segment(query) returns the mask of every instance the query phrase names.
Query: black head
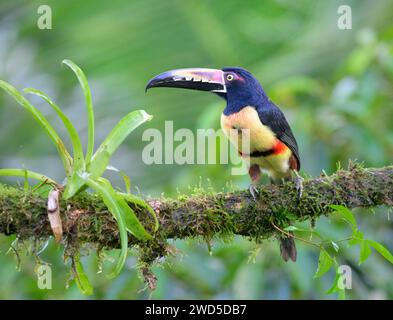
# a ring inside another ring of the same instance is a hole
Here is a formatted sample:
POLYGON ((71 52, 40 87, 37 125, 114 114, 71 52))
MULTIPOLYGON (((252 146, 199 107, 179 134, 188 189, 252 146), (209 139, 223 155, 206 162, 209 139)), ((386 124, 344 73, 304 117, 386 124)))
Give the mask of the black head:
POLYGON ((224 75, 226 90, 225 94, 217 93, 227 100, 227 106, 224 113, 231 113, 236 112, 247 106, 257 106, 262 103, 267 99, 265 92, 259 82, 250 72, 243 68, 237 67, 227 67, 222 69, 224 75))

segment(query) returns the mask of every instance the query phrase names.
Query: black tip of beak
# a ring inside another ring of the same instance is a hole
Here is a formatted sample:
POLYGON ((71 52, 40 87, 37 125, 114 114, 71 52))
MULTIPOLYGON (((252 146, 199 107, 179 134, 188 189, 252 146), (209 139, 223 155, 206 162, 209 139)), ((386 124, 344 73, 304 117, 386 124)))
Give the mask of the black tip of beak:
POLYGON ((155 87, 159 87, 161 82, 162 85, 164 82, 164 80, 163 79, 159 79, 159 76, 152 78, 147 84, 145 88, 145 93, 151 88, 155 87))
POLYGON ((174 87, 174 81, 173 77, 170 72, 169 72, 158 75, 150 80, 149 81, 146 86, 145 91, 146 93, 150 88, 159 87, 174 87))
POLYGON ((153 80, 152 82, 153 79, 149 81, 145 88, 145 93, 147 93, 147 92, 150 88, 154 87, 153 80))

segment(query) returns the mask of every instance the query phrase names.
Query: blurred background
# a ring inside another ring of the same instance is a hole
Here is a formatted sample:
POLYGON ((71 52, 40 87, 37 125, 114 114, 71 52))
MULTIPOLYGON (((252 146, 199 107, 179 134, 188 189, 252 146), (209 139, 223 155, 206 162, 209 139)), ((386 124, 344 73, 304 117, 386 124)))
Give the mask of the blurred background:
MULTIPOLYGON (((193 186, 200 184, 218 191, 248 187, 248 176, 232 176, 230 165, 145 165, 141 157, 143 148, 148 143, 142 141, 143 131, 148 128, 163 130, 165 120, 173 120, 175 129, 219 128, 219 118, 225 102, 211 94, 190 91, 157 89, 145 94, 144 88, 149 79, 160 72, 180 67, 208 67, 241 66, 251 71, 261 82, 271 99, 283 109, 298 140, 305 175, 319 175, 323 169, 328 173, 334 172, 338 163, 345 167, 350 159, 357 159, 367 166, 379 167, 393 163, 393 4, 391 0, 315 1, 310 0, 244 1, 119 0, 105 1, 45 1, 53 10, 52 30, 40 30, 37 26, 39 1, 1 0, 0 5, 0 78, 19 88, 34 87, 47 92, 70 117, 86 142, 87 129, 83 94, 73 74, 60 63, 66 57, 80 65, 87 75, 91 86, 96 113, 97 143, 101 142, 118 120, 131 110, 142 108, 154 116, 153 120, 137 129, 115 155, 112 164, 131 177, 134 191, 150 197, 161 196, 176 197, 178 193, 191 193, 193 186), (342 3, 352 7, 352 30, 341 30, 337 28, 338 8, 342 3)), ((214 241, 211 256, 204 241, 171 241, 181 253, 153 269, 159 279, 156 291, 149 293, 135 270, 137 259, 131 255, 122 274, 114 280, 109 280, 100 272, 94 252, 82 259, 95 291, 92 297, 83 297, 73 283, 66 289, 70 266, 62 261, 62 248, 50 243, 41 258, 53 266, 53 290, 38 290, 35 272, 36 260, 26 253, 21 254, 21 264, 18 272, 15 256, 7 251, 15 238, 0 236, 0 299, 15 299, 144 299, 148 298, 191 299, 334 299, 338 297, 325 294, 334 279, 333 271, 320 279, 312 279, 317 266, 318 253, 314 248, 298 243, 299 251, 298 262, 285 264, 281 259, 276 241, 266 241, 260 246, 241 238, 225 241, 218 239, 214 241)), ((21 167, 44 173, 61 181, 64 172, 53 145, 25 111, 0 92, 0 167, 21 167)), ((357 267, 358 251, 340 246, 340 263, 353 266, 353 284, 347 298, 374 299, 393 299, 393 267, 376 253, 363 265, 357 267)), ((373 212, 356 210, 361 230, 370 238, 379 241, 393 251, 393 225, 387 208, 378 208, 373 212)), ((349 232, 346 227, 332 219, 323 218, 317 221, 317 229, 331 239, 344 239, 349 232)), ((50 108, 38 99, 29 97, 63 135, 68 138, 61 123, 50 108)), ((121 178, 109 172, 108 177, 118 186, 122 186, 121 178)))

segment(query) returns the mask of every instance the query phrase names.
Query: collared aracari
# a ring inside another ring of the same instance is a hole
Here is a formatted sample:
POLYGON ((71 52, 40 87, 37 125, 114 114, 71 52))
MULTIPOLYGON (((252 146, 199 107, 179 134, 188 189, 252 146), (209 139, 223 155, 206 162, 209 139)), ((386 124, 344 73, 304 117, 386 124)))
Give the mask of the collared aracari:
MULTIPOLYGON (((178 69, 162 73, 150 80, 147 85, 146 90, 153 87, 169 87, 182 88, 213 92, 226 100, 227 104, 221 117, 221 127, 225 134, 238 149, 240 155, 247 163, 251 180, 250 192, 255 201, 257 192, 256 185, 260 177, 261 170, 267 173, 273 183, 291 178, 293 173, 299 197, 302 193, 302 179, 298 173, 300 169, 300 159, 297 142, 283 113, 268 97, 257 79, 245 69, 237 67, 229 67, 221 70, 201 68, 178 69), (238 135, 233 135, 231 129, 239 130, 249 129, 250 141, 250 149, 249 154, 243 153, 238 142, 238 135)), ((280 248, 282 257, 286 261, 290 259, 296 262, 296 246, 292 235, 280 238, 280 248)))

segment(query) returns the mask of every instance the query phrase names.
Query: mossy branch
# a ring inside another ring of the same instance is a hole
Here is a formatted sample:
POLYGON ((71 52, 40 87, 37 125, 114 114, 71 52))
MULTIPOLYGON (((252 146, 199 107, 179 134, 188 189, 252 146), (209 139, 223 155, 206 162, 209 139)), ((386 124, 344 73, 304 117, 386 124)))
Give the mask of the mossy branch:
MULTIPOLYGON (((155 256, 163 254, 162 249, 166 239, 199 236, 209 239, 215 235, 236 234, 258 239, 271 237, 276 231, 272 224, 272 218, 282 221, 315 219, 322 215, 329 215, 332 211, 328 205, 337 204, 351 208, 360 207, 369 208, 381 205, 393 206, 393 166, 376 169, 365 169, 355 163, 346 170, 339 170, 331 176, 324 175, 304 181, 304 191, 301 199, 297 201, 297 193, 292 182, 288 182, 282 185, 268 185, 259 187, 259 198, 256 204, 247 191, 236 191, 228 193, 202 193, 189 197, 181 197, 177 200, 161 198, 147 201, 157 213, 160 227, 151 243, 158 244, 155 256)), ((87 243, 94 244, 101 248, 119 248, 118 227, 113 217, 97 195, 84 192, 69 200, 61 202, 61 213, 67 241, 80 245, 87 243)), ((44 239, 52 234, 48 221, 46 199, 33 192, 28 192, 23 189, 0 184, 0 233, 8 235, 17 234, 20 239, 37 238, 44 239)), ((154 221, 148 211, 130 204, 146 227, 152 232, 154 221)), ((130 236, 129 245, 139 244, 130 236)))

